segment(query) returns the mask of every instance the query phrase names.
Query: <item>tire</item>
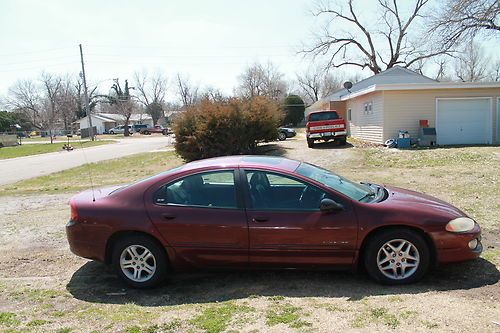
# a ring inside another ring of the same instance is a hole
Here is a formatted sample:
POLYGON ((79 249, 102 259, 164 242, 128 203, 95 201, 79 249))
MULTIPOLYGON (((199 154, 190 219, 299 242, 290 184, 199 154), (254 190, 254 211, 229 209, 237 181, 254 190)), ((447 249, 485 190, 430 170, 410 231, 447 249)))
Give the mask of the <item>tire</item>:
POLYGON ((147 131, 147 130, 142 133, 145 135, 149 135, 150 134, 149 131, 147 131))
POLYGON ((167 130, 163 130, 162 133, 162 134, 166 136, 167 134, 167 130))
POLYGON ((143 235, 134 235, 121 238, 115 243, 113 248, 112 261, 112 265, 119 277, 127 284, 135 288, 150 288, 158 285, 164 281, 166 277, 168 264, 167 257, 164 249, 158 242, 147 236, 143 235), (139 272, 135 267, 140 267, 139 272), (140 257, 145 254, 145 258, 140 257), (129 267, 123 267, 127 265, 127 262, 129 267), (149 254, 145 253, 149 250, 149 254), (148 267, 151 272, 149 274, 148 267), (132 256, 137 254, 137 257, 132 256))
POLYGON ((108 132, 112 135, 116 134, 113 132, 115 131, 113 131, 108 132))
POLYGON ((428 270, 430 261, 430 252, 427 244, 424 238, 416 232, 404 229, 394 229, 381 232, 371 239, 364 250, 364 262, 366 270, 371 277, 379 283, 391 285, 399 285, 412 283, 416 282, 422 278, 428 270), (398 249, 404 243, 402 250, 394 251, 398 249), (386 269, 379 269, 379 261, 381 267, 386 269), (417 266, 412 266, 406 267, 408 264, 417 266), (405 270, 403 275, 403 268, 405 270))
POLYGON ((343 146, 347 144, 347 139, 346 137, 342 137, 341 139, 340 137, 339 144, 343 146))
POLYGON ((314 148, 314 140, 307 139, 307 144, 309 148, 314 148))
POLYGON ((283 141, 286 140, 287 137, 285 133, 281 132, 279 132, 278 135, 278 139, 279 141, 283 141))

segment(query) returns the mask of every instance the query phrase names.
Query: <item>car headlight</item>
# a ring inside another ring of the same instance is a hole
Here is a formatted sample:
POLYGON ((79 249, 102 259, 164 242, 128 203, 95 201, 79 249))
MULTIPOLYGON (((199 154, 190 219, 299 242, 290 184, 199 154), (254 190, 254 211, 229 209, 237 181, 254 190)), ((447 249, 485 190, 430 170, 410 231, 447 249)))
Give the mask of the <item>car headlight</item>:
POLYGON ((475 225, 475 221, 470 218, 464 217, 460 217, 455 219, 454 219, 447 223, 446 228, 447 231, 456 233, 465 232, 469 231, 473 229, 475 225))

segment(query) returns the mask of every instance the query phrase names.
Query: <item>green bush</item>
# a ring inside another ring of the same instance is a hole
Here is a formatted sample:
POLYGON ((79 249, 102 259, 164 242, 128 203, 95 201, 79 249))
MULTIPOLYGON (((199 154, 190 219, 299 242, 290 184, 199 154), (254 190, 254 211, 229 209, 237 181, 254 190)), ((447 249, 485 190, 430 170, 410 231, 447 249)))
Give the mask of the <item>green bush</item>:
POLYGON ((256 97, 252 99, 244 100, 234 98, 223 101, 216 101, 204 100, 182 113, 175 121, 173 128, 176 138, 175 148, 178 154, 187 161, 219 156, 245 154, 253 153, 258 143, 275 140, 277 135, 277 127, 280 121, 280 115, 279 106, 274 102, 270 101, 263 97, 256 97))
POLYGON ((290 95, 285 98, 284 104, 284 109, 285 115, 283 123, 286 125, 291 123, 294 127, 304 119, 305 104, 301 97, 294 95, 290 95))

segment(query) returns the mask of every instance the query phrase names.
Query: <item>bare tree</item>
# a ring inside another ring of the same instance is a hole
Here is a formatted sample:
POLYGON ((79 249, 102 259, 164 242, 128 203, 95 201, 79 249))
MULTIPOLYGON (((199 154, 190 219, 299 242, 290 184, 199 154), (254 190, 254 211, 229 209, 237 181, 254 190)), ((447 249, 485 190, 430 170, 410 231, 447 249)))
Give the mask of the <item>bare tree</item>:
POLYGON ((201 94, 201 99, 205 99, 209 100, 213 102, 221 102, 227 99, 226 98, 226 97, 222 91, 218 89, 211 86, 207 86, 209 87, 204 88, 201 94))
POLYGON ((70 76, 66 76, 62 81, 60 92, 58 98, 58 111, 59 117, 63 124, 65 130, 68 131, 70 128, 70 124, 76 119, 78 108, 78 103, 75 103, 76 90, 72 79, 70 76))
POLYGON ((441 5, 436 15, 431 16, 431 26, 429 30, 437 39, 444 48, 448 48, 473 38, 482 32, 489 32, 488 34, 484 33, 481 35, 488 37, 498 38, 500 35, 500 2, 497 0, 446 0, 441 5))
POLYGON ((14 84, 14 86, 10 87, 8 91, 8 96, 5 104, 13 109, 26 115, 30 120, 32 126, 41 130, 42 126, 40 117, 40 113, 42 108, 42 98, 39 88, 33 80, 20 80, 14 84))
POLYGON ((283 79, 284 75, 270 61, 265 65, 256 63, 246 68, 244 72, 238 77, 239 82, 238 86, 235 90, 235 93, 241 97, 246 98, 251 98, 257 96, 264 96, 273 100, 278 100, 283 98, 287 94, 288 88, 287 82, 283 79))
POLYGON ((489 75, 488 79, 491 81, 497 82, 500 81, 500 60, 498 60, 492 63, 492 68, 489 75))
POLYGON ((164 110, 163 107, 165 96, 167 89, 167 80, 161 72, 156 72, 153 76, 149 76, 146 72, 141 73, 143 74, 135 73, 135 77, 136 89, 138 93, 138 99, 144 106, 146 111, 152 118, 154 125, 157 125, 158 121, 163 115, 164 110))
POLYGON ((297 81, 300 88, 298 93, 302 95, 307 103, 313 103, 330 94, 341 87, 343 82, 343 78, 334 76, 333 74, 324 70, 324 66, 320 65, 308 68, 306 71, 297 74, 297 81))
POLYGON ((44 105, 42 117, 42 122, 45 128, 48 129, 51 143, 53 142, 53 131, 59 115, 59 109, 60 95, 63 84, 62 81, 62 77, 43 72, 41 78, 41 82, 44 93, 44 105))
POLYGON ((199 86, 192 83, 189 78, 178 73, 177 76, 177 92, 180 98, 182 105, 184 109, 193 105, 198 101, 198 96, 199 86))
POLYGON ((411 67, 419 61, 445 54, 451 54, 450 48, 433 48, 431 44, 427 45, 416 42, 417 38, 411 41, 410 37, 416 25, 417 21, 421 19, 423 10, 430 0, 413 0, 410 11, 406 13, 400 10, 397 0, 378 0, 377 4, 382 14, 381 30, 371 29, 368 24, 364 23, 359 16, 360 12, 354 7, 354 0, 347 0, 347 8, 337 3, 326 0, 317 3, 317 7, 312 13, 319 18, 326 18, 327 22, 321 33, 317 34, 314 45, 304 48, 302 52, 317 57, 328 56, 327 68, 337 68, 345 66, 352 66, 362 68, 369 68, 375 75, 383 70, 382 64, 387 69, 397 65, 405 67, 411 67))
POLYGON ((115 83, 111 86, 112 93, 108 97, 111 105, 115 107, 116 112, 124 117, 124 136, 129 136, 130 134, 128 127, 131 115, 136 107, 133 97, 129 91, 136 88, 132 87, 129 87, 128 80, 125 80, 125 84, 123 88, 121 86, 118 78, 113 80, 115 83))
POLYGON ((488 59, 484 55, 479 45, 475 41, 470 41, 466 46, 464 50, 458 58, 457 58, 455 66, 455 72, 458 79, 463 82, 471 82, 482 81, 486 79, 488 75, 487 69, 488 59))

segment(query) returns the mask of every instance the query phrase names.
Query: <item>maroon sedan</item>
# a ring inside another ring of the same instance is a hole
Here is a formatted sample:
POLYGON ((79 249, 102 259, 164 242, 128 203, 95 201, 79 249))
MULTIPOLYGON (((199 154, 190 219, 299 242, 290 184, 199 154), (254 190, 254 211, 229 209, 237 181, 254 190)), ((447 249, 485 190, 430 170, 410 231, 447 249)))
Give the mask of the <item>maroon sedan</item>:
POLYGON ((439 263, 462 261, 478 257, 482 251, 480 226, 460 210, 447 203, 423 194, 398 188, 366 183, 355 183, 324 169, 309 164, 283 158, 258 156, 232 156, 193 162, 127 186, 83 192, 70 199, 71 217, 66 229, 71 250, 79 256, 112 264, 121 278, 134 287, 149 287, 159 284, 169 273, 196 268, 330 268, 334 267, 355 268, 363 264, 371 277, 382 283, 399 284, 414 282, 421 278, 429 268, 439 263))

